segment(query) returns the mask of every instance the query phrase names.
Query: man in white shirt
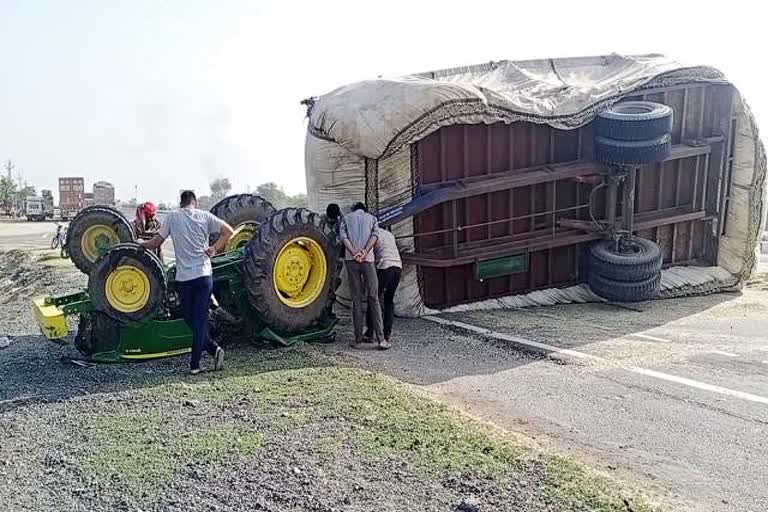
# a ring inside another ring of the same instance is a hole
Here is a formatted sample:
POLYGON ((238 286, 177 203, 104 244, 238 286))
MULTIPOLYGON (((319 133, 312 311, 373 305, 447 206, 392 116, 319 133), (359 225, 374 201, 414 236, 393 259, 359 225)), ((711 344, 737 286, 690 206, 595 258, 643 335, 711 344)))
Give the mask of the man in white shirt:
POLYGON ((354 339, 350 346, 358 349, 363 341, 363 329, 366 318, 371 315, 372 334, 378 340, 378 348, 384 350, 389 348, 389 344, 383 336, 383 328, 374 255, 372 250, 377 238, 377 218, 367 212, 367 207, 362 203, 356 203, 352 208, 352 212, 341 219, 339 233, 343 244, 346 249, 345 264, 347 272, 352 300, 354 339), (367 310, 363 309, 363 298, 367 297, 367 310))
POLYGON ((204 348, 214 359, 214 370, 223 369, 224 351, 209 339, 208 330, 208 320, 210 300, 213 287, 211 257, 222 251, 233 233, 233 229, 225 222, 209 212, 197 209, 196 195, 191 191, 184 191, 181 195, 180 208, 170 213, 155 237, 139 243, 149 250, 156 250, 169 235, 173 240, 173 245, 176 261, 176 273, 175 280, 179 293, 185 320, 193 332, 193 341, 191 359, 191 372, 194 376, 200 372, 200 360, 204 348), (210 234, 220 234, 214 245, 209 246, 210 234))
MULTIPOLYGON (((377 240, 374 250, 375 262, 377 269, 378 288, 381 306, 383 310, 383 332, 385 340, 389 342, 391 338, 394 314, 394 297, 401 277, 402 263, 394 235, 385 229, 377 228, 377 240)), ((366 319, 366 329, 365 338, 370 339, 373 334, 373 319, 370 307, 366 319)))

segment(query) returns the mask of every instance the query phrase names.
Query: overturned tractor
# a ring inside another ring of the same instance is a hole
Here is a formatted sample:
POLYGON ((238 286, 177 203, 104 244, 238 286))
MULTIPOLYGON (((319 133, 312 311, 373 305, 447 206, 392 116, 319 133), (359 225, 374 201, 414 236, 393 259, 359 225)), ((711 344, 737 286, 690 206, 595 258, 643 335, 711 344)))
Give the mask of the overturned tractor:
MULTIPOLYGON (((301 340, 325 340, 333 338, 336 321, 332 311, 341 263, 339 240, 318 214, 303 208, 276 209, 260 196, 241 194, 225 198, 210 210, 236 229, 223 254, 212 257, 214 296, 210 310, 210 326, 213 337, 226 332, 285 345, 301 340)), ((44 335, 50 339, 62 339, 68 335, 68 317, 77 317, 76 349, 89 360, 104 362, 162 357, 191 351, 191 331, 183 319, 176 290, 174 265, 164 266, 156 256, 136 243, 128 220, 117 210, 106 207, 90 207, 81 211, 71 222, 66 245, 75 266, 89 277, 86 291, 35 299, 34 306, 38 323, 44 335)))

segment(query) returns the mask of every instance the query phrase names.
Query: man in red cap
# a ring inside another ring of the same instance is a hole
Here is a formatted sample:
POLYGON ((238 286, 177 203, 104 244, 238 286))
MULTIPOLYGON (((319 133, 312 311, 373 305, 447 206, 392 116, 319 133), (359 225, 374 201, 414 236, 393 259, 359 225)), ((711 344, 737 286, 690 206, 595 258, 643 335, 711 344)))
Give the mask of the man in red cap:
MULTIPOLYGON (((156 216, 157 208, 154 203, 148 201, 141 204, 137 207, 135 217, 133 224, 134 235, 137 240, 150 240, 160 231, 161 223, 156 216)), ((153 251, 162 262, 163 260, 161 247, 158 247, 153 251)))

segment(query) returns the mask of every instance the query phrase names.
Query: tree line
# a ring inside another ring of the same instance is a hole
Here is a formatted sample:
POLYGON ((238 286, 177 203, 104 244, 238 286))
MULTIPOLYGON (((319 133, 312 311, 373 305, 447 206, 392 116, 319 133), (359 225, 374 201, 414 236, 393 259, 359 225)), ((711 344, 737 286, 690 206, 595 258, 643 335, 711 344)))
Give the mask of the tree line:
POLYGON ((14 207, 23 209, 25 203, 26 197, 36 195, 35 187, 28 184, 20 180, 16 181, 5 175, 0 178, 0 207, 3 211, 5 215, 10 215, 14 207))
MULTIPOLYGON (((287 195, 280 186, 273 182, 268 182, 258 186, 253 193, 262 197, 271 203, 275 208, 279 209, 289 207, 308 207, 308 202, 306 194, 287 195)), ((208 209, 220 200, 232 193, 232 185, 228 178, 222 177, 214 179, 210 183, 210 195, 206 195, 198 197, 198 207, 202 209, 208 209)))

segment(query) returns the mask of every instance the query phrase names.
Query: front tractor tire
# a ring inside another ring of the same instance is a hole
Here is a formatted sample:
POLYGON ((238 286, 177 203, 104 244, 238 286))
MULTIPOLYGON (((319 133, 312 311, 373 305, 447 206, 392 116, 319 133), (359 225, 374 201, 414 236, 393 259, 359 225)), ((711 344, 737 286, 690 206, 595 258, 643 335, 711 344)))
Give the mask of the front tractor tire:
POLYGON ((135 243, 118 244, 111 249, 99 260, 89 276, 88 291, 95 310, 105 314, 117 322, 123 323, 147 320, 158 314, 163 306, 167 288, 167 279, 163 265, 154 253, 146 250, 135 243))
POLYGON ((330 315, 335 296, 336 283, 341 268, 340 248, 333 230, 315 213, 303 208, 287 208, 276 212, 258 227, 256 234, 246 248, 245 259, 246 286, 251 307, 265 324, 278 332, 288 334, 301 332, 324 320, 330 315))
POLYGON ((89 274, 101 256, 112 247, 118 244, 134 241, 133 232, 130 224, 123 214, 113 208, 102 206, 92 206, 80 211, 71 222, 67 231, 66 246, 70 258, 76 267, 84 273, 89 274))

